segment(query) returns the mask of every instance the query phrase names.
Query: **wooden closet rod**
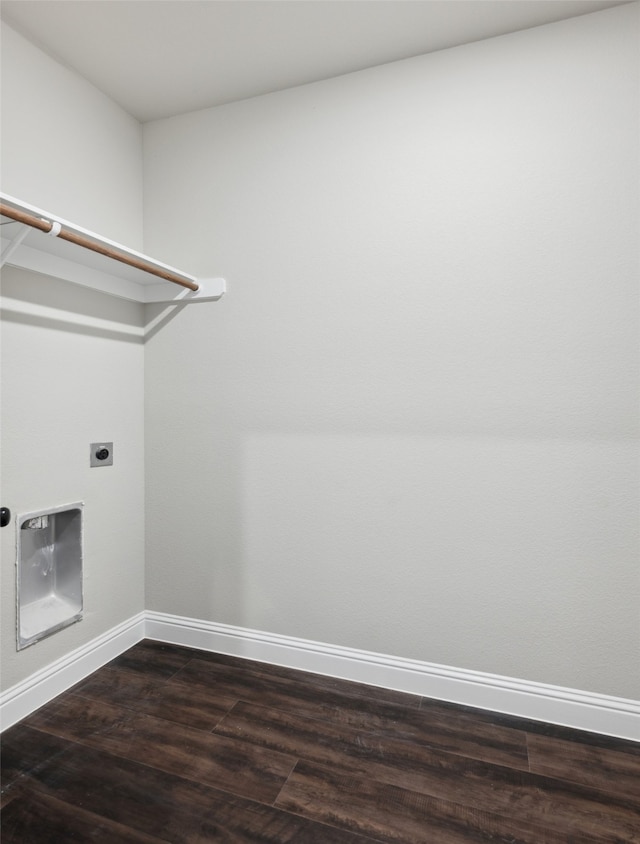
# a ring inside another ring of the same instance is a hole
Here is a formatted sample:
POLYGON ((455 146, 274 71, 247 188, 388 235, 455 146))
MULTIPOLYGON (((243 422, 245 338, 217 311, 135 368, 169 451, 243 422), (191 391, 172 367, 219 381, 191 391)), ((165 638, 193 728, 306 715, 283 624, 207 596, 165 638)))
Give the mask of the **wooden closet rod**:
MULTIPOLYGON (((194 291, 200 290, 198 284, 182 277, 170 271, 159 268, 140 259, 100 244, 75 233, 60 228, 56 236, 62 239, 153 275, 165 280, 194 291)), ((54 223, 7 205, 0 203, 0 214, 21 223, 28 225, 45 233, 50 233, 54 227, 54 223)))

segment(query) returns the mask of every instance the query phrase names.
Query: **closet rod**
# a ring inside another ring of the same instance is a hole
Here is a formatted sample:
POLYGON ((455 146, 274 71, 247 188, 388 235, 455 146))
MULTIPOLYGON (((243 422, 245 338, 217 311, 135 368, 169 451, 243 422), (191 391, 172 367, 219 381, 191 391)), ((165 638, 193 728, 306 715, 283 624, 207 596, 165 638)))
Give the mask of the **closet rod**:
POLYGON ((80 235, 62 229, 60 224, 48 221, 7 205, 0 203, 0 214, 16 221, 37 229, 47 234, 51 233, 62 239, 110 258, 189 289, 193 291, 199 291, 199 285, 170 271, 159 268, 138 258, 123 253, 102 245, 80 235), (57 227, 57 234, 51 231, 57 227))

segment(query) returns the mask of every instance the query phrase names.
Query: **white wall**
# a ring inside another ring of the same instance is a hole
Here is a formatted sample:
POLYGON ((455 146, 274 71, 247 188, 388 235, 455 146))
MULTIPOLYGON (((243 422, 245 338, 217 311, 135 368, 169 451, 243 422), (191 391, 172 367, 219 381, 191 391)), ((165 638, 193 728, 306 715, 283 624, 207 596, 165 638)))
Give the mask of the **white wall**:
POLYGON ((142 249, 142 149, 140 124, 82 77, 59 64, 3 22, 0 32, 1 62, 2 139, 0 165, 0 190, 134 249, 142 249))
MULTIPOLYGON (((9 687, 144 609, 144 552, 143 307, 22 270, 4 268, 2 275, 1 493, 3 506, 9 506, 15 515, 82 500, 85 504, 84 620, 18 653, 16 649, 15 572, 16 520, 1 531, 1 592, 2 688, 9 687), (89 469, 89 443, 104 439, 115 441, 114 467, 89 469)), ((135 247, 142 242, 142 150, 140 125, 85 81, 59 65, 4 25, 2 35, 2 191, 135 247)))
POLYGON ((634 4, 284 92, 145 125, 145 249, 200 274, 227 276, 230 293, 216 306, 192 306, 165 323, 146 345, 147 608, 364 649, 628 697, 640 696, 637 662, 639 623, 637 412, 638 23, 634 4))

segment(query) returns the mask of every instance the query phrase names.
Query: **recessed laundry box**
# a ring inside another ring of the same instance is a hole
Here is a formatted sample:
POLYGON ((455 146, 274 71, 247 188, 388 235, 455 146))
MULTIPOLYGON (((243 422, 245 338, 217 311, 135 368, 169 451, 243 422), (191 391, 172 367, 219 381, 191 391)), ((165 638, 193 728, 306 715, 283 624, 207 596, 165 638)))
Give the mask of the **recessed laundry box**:
POLYGON ((17 649, 22 649, 80 620, 83 609, 83 557, 82 536, 83 503, 74 503, 50 509, 19 515, 17 521, 17 649))

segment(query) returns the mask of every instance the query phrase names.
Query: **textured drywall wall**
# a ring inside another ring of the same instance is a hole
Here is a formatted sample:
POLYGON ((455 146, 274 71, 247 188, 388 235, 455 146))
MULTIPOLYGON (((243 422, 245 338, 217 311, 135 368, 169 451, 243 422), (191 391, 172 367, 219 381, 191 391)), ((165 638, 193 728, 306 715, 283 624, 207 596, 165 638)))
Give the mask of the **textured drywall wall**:
POLYGON ((638 6, 626 6, 336 79, 145 126, 145 247, 199 274, 226 276, 230 291, 219 304, 192 306, 168 317, 146 346, 147 608, 279 633, 626 697, 638 697, 639 618, 637 413, 638 361, 638 6))
POLYGON ((2 503, 13 511, 12 523, 1 530, 1 595, 2 683, 4 690, 144 609, 144 484, 143 369, 142 307, 57 280, 14 268, 5 268, 2 275, 1 328, 2 399, 0 421, 2 437, 0 460, 2 503), (84 619, 20 652, 16 651, 16 606, 15 569, 17 526, 16 515, 83 500, 84 504, 84 619), (114 466, 89 468, 90 442, 114 441, 114 466))
MULTIPOLYGON (((5 267, 2 273, 0 466, 2 505, 10 507, 14 515, 77 501, 85 502, 85 613, 83 621, 17 653, 16 649, 16 519, 0 533, 2 558, 1 579, 2 688, 9 687, 144 609, 144 472, 142 307, 40 275, 5 267), (89 469, 89 444, 103 439, 115 442, 114 467, 89 469)), ((134 248, 142 245, 142 149, 140 125, 88 83, 47 56, 7 26, 2 26, 2 191, 134 248)))
POLYGON ((134 249, 142 249, 142 148, 140 124, 86 80, 55 61, 3 22, 0 31, 2 138, 0 153, 0 189, 6 193, 134 249))

